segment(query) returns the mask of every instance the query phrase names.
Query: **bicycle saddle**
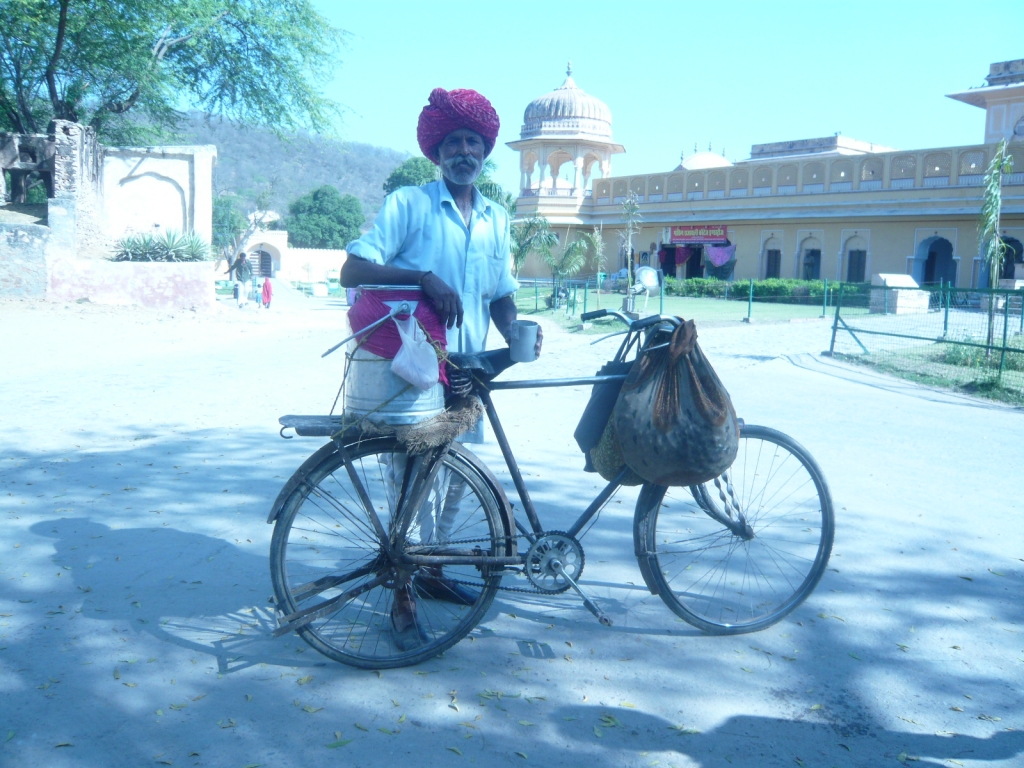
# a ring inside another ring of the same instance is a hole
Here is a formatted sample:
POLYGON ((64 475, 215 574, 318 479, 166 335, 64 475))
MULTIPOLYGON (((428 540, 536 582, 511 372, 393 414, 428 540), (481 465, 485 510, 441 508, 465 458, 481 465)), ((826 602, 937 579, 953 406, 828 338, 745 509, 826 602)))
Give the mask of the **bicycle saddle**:
POLYGON ((459 369, 474 371, 479 378, 492 379, 514 364, 510 357, 510 351, 507 347, 478 353, 450 353, 448 356, 450 363, 459 369))

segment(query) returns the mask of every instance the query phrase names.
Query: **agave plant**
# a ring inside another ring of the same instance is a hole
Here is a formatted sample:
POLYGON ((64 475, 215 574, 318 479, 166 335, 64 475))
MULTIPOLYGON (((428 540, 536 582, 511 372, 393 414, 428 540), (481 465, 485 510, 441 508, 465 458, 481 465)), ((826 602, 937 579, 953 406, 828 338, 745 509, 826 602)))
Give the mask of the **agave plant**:
POLYGON ((148 233, 129 235, 120 239, 115 243, 111 260, 116 261, 157 262, 180 262, 208 260, 211 256, 211 249, 202 237, 193 232, 182 234, 169 230, 160 238, 148 233))

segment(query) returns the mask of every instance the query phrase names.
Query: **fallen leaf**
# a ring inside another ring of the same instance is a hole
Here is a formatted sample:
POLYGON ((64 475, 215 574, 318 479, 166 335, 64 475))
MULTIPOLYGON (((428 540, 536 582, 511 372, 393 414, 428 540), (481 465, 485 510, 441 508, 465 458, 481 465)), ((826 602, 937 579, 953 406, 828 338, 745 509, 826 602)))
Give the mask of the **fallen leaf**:
POLYGON ((518 751, 514 753, 524 759, 527 759, 528 757, 526 753, 519 751, 518 751))
POLYGON ((636 708, 636 705, 630 702, 626 701, 622 701, 621 703, 620 701, 620 706, 627 708, 636 708))
POLYGON ((909 648, 907 645, 901 644, 897 644, 897 646, 901 651, 906 652, 907 652, 909 648))
POLYGON ((523 726, 534 726, 535 724, 529 721, 525 720, 518 720, 519 724, 523 726))
POLYGON ((821 703, 810 706, 810 711, 815 711, 820 710, 824 707, 821 703))
POLYGON ((74 745, 70 742, 60 742, 55 745, 55 748, 66 747, 70 747, 74 745))
POLYGON ((384 733, 388 735, 394 735, 396 732, 384 727, 380 727, 379 726, 378 731, 384 733))
POLYGON ((965 580, 969 581, 973 581, 973 578, 965 576, 959 576, 959 578, 965 580))
POLYGON ((593 731, 594 735, 599 738, 603 738, 603 732, 600 727, 594 726, 593 731))
POLYGON ((741 667, 741 670, 748 673, 753 673, 753 670, 750 669, 745 667, 741 667))
POLYGON ((252 701, 254 697, 250 694, 246 694, 246 700, 247 702, 252 701))
POLYGON ((961 646, 955 645, 950 647, 953 649, 958 650, 962 650, 961 646))
POLYGON ((170 705, 171 709, 177 710, 181 710, 187 707, 187 703, 183 703, 179 704, 172 704, 170 705))
POLYGON ((10 741, 14 738, 15 734, 15 731, 11 730, 12 731, 9 731, 5 739, 4 738, 4 743, 6 743, 10 741))
POLYGON ((460 756, 464 755, 458 747, 448 746, 446 749, 460 756))
POLYGON ((964 711, 962 707, 957 706, 954 706, 950 707, 950 710, 958 712, 962 712, 964 711))
POLYGON ((125 686, 131 688, 137 687, 137 683, 131 682, 127 682, 122 684, 125 686))
POLYGON ((701 733, 699 730, 680 725, 674 726, 669 726, 669 729, 675 730, 684 735, 696 735, 701 733))
POLYGON ((982 720, 993 722, 997 722, 1001 721, 1001 718, 992 716, 985 714, 980 714, 977 719, 982 720))
POLYGON ((802 768, 806 767, 805 766, 805 763, 798 757, 794 758, 794 762, 802 768))
POLYGON ((307 684, 313 680, 313 676, 304 676, 297 679, 297 685, 303 685, 307 684))
POLYGON ((852 652, 848 652, 848 655, 852 658, 856 660, 861 661, 862 659, 858 656, 852 652))
POLYGON ((303 711, 310 713, 315 713, 320 711, 324 708, 314 707, 308 705, 302 707, 303 711))
POLYGON ((156 711, 156 715, 161 716, 164 714, 163 710, 161 709, 157 709, 156 711))
POLYGON ((365 726, 364 726, 357 722, 358 723, 353 723, 356 728, 361 730, 367 733, 369 729, 365 726))
POLYGON ((354 739, 340 739, 333 742, 326 745, 325 744, 326 748, 329 748, 333 749, 345 746, 352 742, 354 739))
POLYGON ((120 675, 119 669, 115 667, 113 674, 114 679, 119 680, 121 676, 120 675))

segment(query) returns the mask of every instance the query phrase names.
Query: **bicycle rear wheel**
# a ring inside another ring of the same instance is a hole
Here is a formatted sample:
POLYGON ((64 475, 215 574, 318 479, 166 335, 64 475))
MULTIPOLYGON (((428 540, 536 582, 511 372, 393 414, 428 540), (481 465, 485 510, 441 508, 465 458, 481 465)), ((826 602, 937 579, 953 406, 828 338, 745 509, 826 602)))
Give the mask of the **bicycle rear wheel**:
MULTIPOLYGON (((395 534, 395 508, 407 455, 394 438, 376 438, 349 445, 346 449, 353 473, 348 472, 341 451, 332 452, 298 478, 276 521, 271 547, 271 576, 278 607, 285 616, 316 606, 326 606, 326 613, 296 630, 304 640, 327 657, 355 667, 377 669, 414 665, 447 650, 465 636, 483 617, 495 596, 501 578, 500 567, 481 565, 444 565, 443 576, 477 593, 476 601, 467 607, 417 594, 415 602, 421 638, 415 648, 398 639, 390 617, 398 588, 407 582, 396 583, 385 549, 363 502, 363 493, 376 512, 384 530, 395 534), (362 594, 346 595, 362 588, 362 594)), ((506 555, 508 539, 492 489, 467 460, 452 449, 442 460, 443 464, 420 510, 414 514, 404 544, 407 550, 436 545, 478 549, 480 555, 506 555)))
POLYGON ((779 431, 759 426, 742 427, 738 455, 730 470, 719 479, 721 490, 711 483, 690 488, 644 485, 637 503, 636 546, 647 585, 682 619, 711 634, 737 634, 756 631, 776 623, 797 608, 816 587, 827 565, 834 538, 834 516, 830 492, 821 470, 806 449, 779 431), (736 502, 749 527, 724 525, 720 519, 730 515, 719 493, 736 502), (733 486, 729 496, 726 480, 733 486))

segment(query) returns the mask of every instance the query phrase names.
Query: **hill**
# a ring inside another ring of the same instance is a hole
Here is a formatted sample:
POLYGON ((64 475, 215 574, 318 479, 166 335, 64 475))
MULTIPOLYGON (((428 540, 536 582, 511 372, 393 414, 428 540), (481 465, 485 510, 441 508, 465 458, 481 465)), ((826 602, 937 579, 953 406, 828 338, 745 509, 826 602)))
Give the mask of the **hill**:
POLYGON ((343 194, 352 194, 361 200, 368 221, 372 221, 383 200, 382 186, 389 173, 410 155, 392 149, 365 144, 339 141, 308 133, 291 134, 282 139, 265 129, 240 127, 220 120, 206 121, 202 115, 194 113, 178 127, 182 140, 189 143, 217 145, 218 159, 214 172, 214 194, 226 192, 238 196, 246 207, 251 207, 256 197, 271 180, 275 180, 271 208, 279 213, 286 214, 288 204, 303 194, 326 184, 334 185, 343 194))

